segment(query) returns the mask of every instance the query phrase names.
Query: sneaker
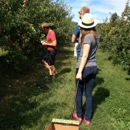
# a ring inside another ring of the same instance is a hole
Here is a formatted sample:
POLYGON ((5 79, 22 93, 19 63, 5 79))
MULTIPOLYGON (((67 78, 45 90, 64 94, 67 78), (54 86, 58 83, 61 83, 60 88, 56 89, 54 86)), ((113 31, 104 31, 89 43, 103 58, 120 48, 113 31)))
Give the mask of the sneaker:
POLYGON ((84 118, 84 121, 87 126, 91 125, 90 124, 90 121, 89 121, 84 118))
POLYGON ((46 79, 52 79, 52 75, 47 75, 49 76, 45 76, 46 79))
POLYGON ((77 115, 76 114, 72 114, 72 116, 73 118, 81 123, 82 122, 82 118, 77 117, 77 115))

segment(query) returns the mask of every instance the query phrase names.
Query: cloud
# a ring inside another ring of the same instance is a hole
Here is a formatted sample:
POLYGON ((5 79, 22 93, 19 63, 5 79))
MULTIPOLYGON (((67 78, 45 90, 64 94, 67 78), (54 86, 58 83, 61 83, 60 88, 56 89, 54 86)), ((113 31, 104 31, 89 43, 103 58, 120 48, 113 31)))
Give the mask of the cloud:
POLYGON ((75 21, 79 21, 79 17, 78 12, 82 6, 86 6, 85 5, 89 7, 90 9, 90 11, 99 22, 103 22, 103 20, 110 17, 112 15, 110 14, 116 13, 120 16, 122 15, 120 14, 124 11, 125 7, 126 4, 128 0, 107 0, 109 1, 103 0, 98 1, 100 0, 74 0, 76 1, 65 0, 65 3, 70 6, 72 7, 72 12, 70 13, 75 15, 74 16, 73 20, 75 21))

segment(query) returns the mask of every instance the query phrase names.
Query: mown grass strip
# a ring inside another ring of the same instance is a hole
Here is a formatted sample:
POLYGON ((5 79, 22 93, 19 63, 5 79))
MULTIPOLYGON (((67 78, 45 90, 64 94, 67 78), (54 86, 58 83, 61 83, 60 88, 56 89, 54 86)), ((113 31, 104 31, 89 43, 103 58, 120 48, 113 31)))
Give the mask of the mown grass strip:
MULTIPOLYGON (((1 91, 0 92, 1 97, 0 104, 2 106, 0 109, 0 122, 1 120, 0 129, 3 130, 14 130, 12 129, 21 130, 45 130, 49 125, 49 124, 53 118, 64 119, 70 119, 70 115, 72 108, 74 99, 75 89, 75 85, 74 81, 75 75, 75 67, 76 59, 73 55, 73 45, 68 46, 70 47, 65 47, 64 50, 59 50, 57 57, 56 63, 57 73, 57 77, 54 81, 49 81, 44 78, 47 73, 42 64, 39 64, 37 68, 30 74, 22 77, 18 79, 13 79, 8 76, 6 79, 5 85, 0 87, 1 91)), ((95 83, 93 93, 93 114, 91 126, 87 127, 83 122, 80 126, 80 129, 84 130, 88 129, 89 130, 129 130, 130 126, 130 101, 129 103, 130 86, 129 88, 130 81, 125 79, 130 78, 130 75, 123 71, 121 66, 119 65, 114 66, 109 59, 109 53, 104 53, 99 49, 97 54, 98 72, 95 83)), ((83 98, 84 102, 85 100, 84 96, 83 98)))

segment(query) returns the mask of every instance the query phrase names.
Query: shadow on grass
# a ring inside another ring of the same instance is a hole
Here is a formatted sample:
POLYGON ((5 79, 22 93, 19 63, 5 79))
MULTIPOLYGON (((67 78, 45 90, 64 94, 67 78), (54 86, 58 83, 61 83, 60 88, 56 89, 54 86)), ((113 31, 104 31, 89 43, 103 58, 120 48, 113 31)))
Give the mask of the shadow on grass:
POLYGON ((46 103, 40 106, 40 108, 36 111, 32 112, 30 115, 26 114, 25 115, 25 119, 24 119, 25 121, 24 126, 29 127, 27 128, 31 128, 32 126, 33 123, 33 126, 38 124, 38 129, 40 130, 44 130, 45 128, 44 124, 49 124, 54 117, 52 117, 52 113, 54 116, 55 110, 56 112, 57 107, 61 105, 60 103, 54 103, 54 102, 50 104, 46 104, 46 103), (39 124, 38 122, 39 120, 39 124))
POLYGON ((97 89, 94 95, 93 96, 93 110, 92 119, 94 115, 94 113, 96 110, 98 105, 99 105, 103 102, 104 102, 107 97, 109 97, 110 93, 109 90, 105 89, 107 88, 100 87, 98 88, 97 89))
POLYGON ((104 79, 97 76, 95 80, 94 87, 94 88, 98 85, 102 85, 100 84, 104 83, 104 79))
MULTIPOLYGON (((48 104, 44 104, 43 106, 39 105, 39 100, 34 99, 41 94, 44 95, 44 93, 48 93, 45 98, 48 99, 50 95, 49 94, 49 85, 52 82, 48 81, 39 81, 39 78, 37 78, 39 72, 33 72, 33 69, 29 74, 31 76, 29 81, 27 81, 26 75, 22 77, 19 73, 19 77, 21 78, 16 77, 16 79, 21 80, 23 80, 18 82, 20 83, 15 83, 15 76, 13 78, 9 77, 6 80, 6 71, 2 70, 4 75, 0 75, 0 77, 4 77, 0 85, 0 130, 21 130, 21 127, 24 126, 30 128, 36 124, 37 126, 38 120, 40 120, 44 114, 45 117, 43 121, 48 122, 49 120, 49 116, 50 116, 55 112, 56 108, 56 106, 63 105, 63 103, 61 104, 56 103, 48 104), (22 84, 25 80, 26 84, 22 84), (37 107, 41 106, 40 109, 37 107)), ((65 49, 64 49, 60 52, 59 50, 58 55, 59 61, 56 63, 60 65, 58 65, 58 68, 61 68, 60 64, 68 64, 68 62, 66 62, 66 58, 68 61, 68 59, 73 52, 65 49)), ((72 70, 69 68, 63 68, 58 74, 58 76, 64 73, 68 73, 72 70)), ((41 70, 41 74, 42 73, 40 78, 44 77, 45 73, 44 70, 41 70)), ((43 127, 43 122, 41 122, 41 130, 43 127)), ((3 68, 3 65, 0 65, 0 68, 3 68)), ((28 76, 28 71, 27 70, 27 74, 28 76)))
MULTIPOLYGON (((41 94, 43 94, 43 96, 45 92, 49 91, 49 84, 50 82, 46 81, 43 82, 45 83, 39 81, 39 85, 38 83, 34 85, 27 84, 22 86, 19 87, 21 88, 17 88, 18 86, 13 87, 13 85, 11 88, 5 87, 4 86, 3 90, 1 86, 1 94, 3 91, 4 95, 3 93, 0 97, 0 130, 20 130, 21 128, 21 126, 25 126, 31 128, 33 124, 37 124, 37 122, 43 115, 43 110, 39 109, 41 110, 38 109, 39 105, 39 103, 36 99, 37 96, 41 94), (4 92, 4 90, 6 90, 5 93, 4 92), (45 82, 49 82, 47 83, 45 82)), ((54 112, 55 104, 51 104, 53 105, 53 107, 47 106, 43 106, 47 109, 44 114, 51 114, 51 112, 54 112)), ((49 98, 50 95, 49 94, 47 95, 46 93, 46 98, 49 98)))
POLYGON ((0 113, 2 113, 0 117, 0 129, 3 130, 15 130, 13 129, 19 130, 22 125, 25 124, 25 119, 28 119, 29 116, 30 118, 31 116, 30 120, 28 120, 28 124, 31 124, 31 121, 34 120, 35 122, 34 118, 39 118, 38 116, 40 116, 39 114, 37 117, 35 116, 31 113, 29 114, 31 115, 25 116, 24 117, 24 113, 28 113, 26 112, 31 111, 35 108, 36 105, 37 107, 37 103, 35 102, 30 103, 26 97, 25 97, 18 96, 13 98, 6 104, 6 108, 5 109, 0 111, 0 113))
POLYGON ((125 80, 130 81, 130 78, 125 78, 125 80))
MULTIPOLYGON (((93 96, 93 108, 92 119, 94 115, 94 113, 96 110, 98 105, 99 105, 103 102, 104 102, 107 97, 109 97, 110 93, 108 89, 107 91, 107 89, 102 87, 98 87, 96 90, 94 95, 93 96)), ((99 77, 98 76, 97 74, 96 80, 95 78, 94 88, 99 85, 103 84, 104 83, 104 79, 99 77)), ((99 74, 101 70, 98 69, 98 75, 99 74)))
POLYGON ((63 74, 71 72, 71 69, 69 68, 66 68, 62 69, 59 73, 58 72, 56 76, 58 77, 59 76, 63 74))

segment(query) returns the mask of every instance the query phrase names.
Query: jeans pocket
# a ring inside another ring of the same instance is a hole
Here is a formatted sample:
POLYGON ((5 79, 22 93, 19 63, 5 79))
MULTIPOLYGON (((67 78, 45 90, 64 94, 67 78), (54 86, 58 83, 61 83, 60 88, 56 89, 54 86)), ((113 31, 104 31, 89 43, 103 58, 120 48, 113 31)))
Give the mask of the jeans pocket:
POLYGON ((85 67, 82 74, 82 78, 85 79, 89 77, 90 78, 95 78, 97 73, 97 67, 95 66, 91 66, 93 67, 85 67))

